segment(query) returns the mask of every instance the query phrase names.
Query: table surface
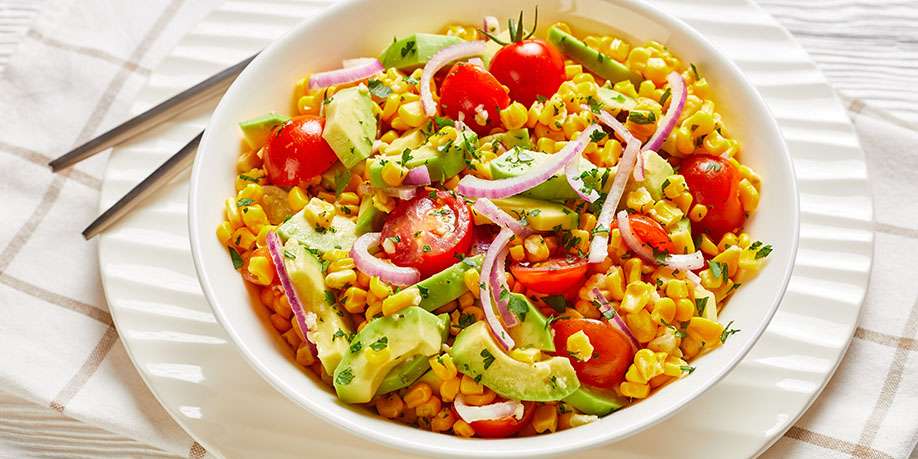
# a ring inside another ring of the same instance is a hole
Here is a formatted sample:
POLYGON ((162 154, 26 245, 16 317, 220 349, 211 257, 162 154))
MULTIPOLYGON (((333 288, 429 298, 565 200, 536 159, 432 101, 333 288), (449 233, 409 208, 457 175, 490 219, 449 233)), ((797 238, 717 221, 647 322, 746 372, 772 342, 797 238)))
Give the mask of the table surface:
MULTIPOLYGON (((918 5, 916 0, 812 0, 805 2, 794 0, 759 0, 760 4, 790 31, 809 52, 841 96, 850 100, 858 99, 899 119, 900 123, 918 129, 918 67, 918 5)), ((13 410, 27 413, 36 421, 31 432, 11 432, 0 428, 0 458, 6 442, 15 450, 28 446, 33 450, 60 451, 61 444, 81 444, 72 451, 76 455, 90 455, 94 457, 169 456, 144 445, 69 419, 48 408, 35 405, 0 391, 0 411, 13 410)), ((47 0, 0 0, 0 70, 4 67, 35 16, 47 0)), ((70 456, 62 451, 54 456, 70 456)), ((917 449, 911 456, 918 459, 917 449)))

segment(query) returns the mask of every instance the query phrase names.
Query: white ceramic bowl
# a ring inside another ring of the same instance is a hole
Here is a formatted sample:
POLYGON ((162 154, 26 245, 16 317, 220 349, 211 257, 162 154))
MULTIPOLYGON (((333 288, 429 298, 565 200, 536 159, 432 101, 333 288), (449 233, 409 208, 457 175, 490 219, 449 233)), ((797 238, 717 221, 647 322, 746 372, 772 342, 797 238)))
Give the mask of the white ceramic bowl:
POLYGON ((213 310, 250 364, 279 391, 314 414, 356 434, 399 448, 426 454, 463 456, 532 457, 571 451, 618 440, 650 426, 670 416, 720 380, 740 361, 761 335, 778 306, 790 277, 798 239, 798 197, 792 164, 776 124, 758 94, 735 67, 695 31, 666 13, 634 0, 514 0, 497 2, 490 0, 466 0, 458 2, 419 0, 358 0, 339 4, 303 24, 262 52, 229 89, 213 115, 198 151, 193 170, 189 211, 191 242, 199 279, 213 310), (372 415, 366 411, 339 402, 331 391, 303 373, 270 325, 264 309, 256 305, 213 232, 222 219, 222 202, 234 193, 235 160, 241 144, 237 122, 271 111, 290 112, 293 83, 307 73, 338 67, 342 58, 375 55, 394 37, 417 31, 436 31, 449 22, 479 23, 483 14, 513 18, 523 9, 528 14, 537 2, 542 26, 564 19, 578 30, 617 32, 634 41, 655 40, 667 46, 687 62, 694 62, 712 85, 719 108, 731 132, 744 143, 742 159, 763 176, 763 193, 758 211, 748 223, 748 230, 755 238, 767 241, 776 247, 765 270, 736 293, 720 317, 723 322, 732 321, 742 332, 731 337, 724 346, 694 361, 695 373, 663 388, 649 398, 591 424, 553 434, 525 438, 494 440, 466 439, 423 431, 372 415))

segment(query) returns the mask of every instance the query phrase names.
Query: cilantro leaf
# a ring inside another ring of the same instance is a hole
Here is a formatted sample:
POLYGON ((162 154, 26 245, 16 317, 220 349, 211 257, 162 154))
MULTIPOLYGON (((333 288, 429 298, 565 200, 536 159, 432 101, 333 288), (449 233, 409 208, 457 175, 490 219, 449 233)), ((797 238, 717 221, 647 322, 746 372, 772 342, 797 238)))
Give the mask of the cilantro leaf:
POLYGON ((760 249, 756 252, 755 259, 759 259, 767 257, 772 251, 773 249, 771 245, 766 245, 760 249))
POLYGON ((254 199, 248 198, 242 198, 237 201, 237 207, 242 207, 249 206, 255 203, 254 199))
POLYGON ((656 122, 656 116, 654 112, 650 111, 631 111, 628 116, 628 120, 636 124, 644 125, 651 124, 656 122))
POLYGON ((480 354, 483 359, 484 368, 487 369, 494 363, 495 359, 494 355, 490 353, 490 351, 486 349, 483 349, 480 354))
POLYGON ((244 265, 244 261, 240 255, 233 247, 229 247, 230 256, 233 264, 234 269, 239 270, 244 265))
POLYGON ((529 307, 526 300, 517 295, 510 295, 508 307, 511 312, 518 317, 519 321, 524 321, 527 313, 528 313, 529 307))
POLYGON ((709 297, 705 296, 707 297, 695 298, 695 304, 696 312, 698 316, 703 316, 709 297))
POLYGON ((731 328, 733 321, 730 321, 724 329, 720 337, 721 343, 725 343, 728 338, 733 335, 741 331, 740 329, 735 329, 731 328))
POLYGON ((351 368, 346 368, 341 371, 335 376, 335 385, 340 386, 348 385, 353 381, 354 377, 353 373, 351 368))
POLYGON ((374 96, 378 98, 383 99, 387 98, 393 91, 381 81, 377 79, 371 79, 367 82, 370 93, 374 96))
POLYGON ((374 343, 370 344, 370 348, 375 351, 380 351, 384 349, 388 346, 388 337, 386 336, 382 336, 376 341, 374 343))
POLYGON ((554 309, 557 313, 563 313, 567 309, 568 305, 567 301, 563 295, 551 295, 543 298, 543 301, 554 309))

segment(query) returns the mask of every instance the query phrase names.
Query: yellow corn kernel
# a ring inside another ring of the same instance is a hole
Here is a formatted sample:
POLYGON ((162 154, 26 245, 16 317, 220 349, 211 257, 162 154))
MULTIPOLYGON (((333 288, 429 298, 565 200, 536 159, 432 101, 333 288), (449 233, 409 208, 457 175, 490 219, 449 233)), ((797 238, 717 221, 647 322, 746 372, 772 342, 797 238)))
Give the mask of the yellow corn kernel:
POLYGON ((460 386, 460 392, 464 395, 482 395, 484 392, 484 387, 473 379, 466 375, 463 375, 461 379, 460 386))
POLYGON ((618 38, 614 38, 608 46, 607 51, 609 56, 618 61, 622 62, 626 60, 629 54, 630 50, 630 44, 618 38))
MULTIPOLYGON (((641 259, 637 258, 630 258, 623 263, 623 269, 626 276, 625 278, 626 282, 630 284, 632 282, 640 281, 643 268, 643 263, 641 259)), ((619 230, 613 230, 613 235, 619 230)))
POLYGON ((692 317, 686 329, 686 334, 702 341, 708 345, 716 345, 720 343, 720 338, 725 328, 720 323, 701 317, 692 317))
POLYGON ((316 362, 315 358, 310 350, 308 346, 301 345, 296 352, 296 362, 305 367, 308 367, 312 365, 316 362))
POLYGON ((461 378, 457 377, 452 377, 454 378, 444 380, 440 387, 440 396, 444 402, 452 402, 460 391, 460 384, 461 378))
POLYGON ((236 198, 237 198, 237 206, 244 207, 251 205, 260 201, 264 194, 264 190, 262 186, 256 183, 248 183, 243 189, 238 191, 236 198), (238 204, 241 202, 248 202, 248 204, 238 204))
POLYGON ((514 102, 500 111, 500 119, 503 125, 507 129, 518 129, 523 127, 526 123, 528 119, 528 110, 524 105, 518 102, 514 102))
POLYGON ((432 389, 427 383, 417 383, 407 390, 404 396, 404 401, 407 408, 414 408, 428 401, 432 396, 432 389))
POLYGON ((416 287, 411 287, 400 291, 384 299, 382 303, 382 311, 384 316, 388 316, 408 307, 412 306, 416 306, 420 304, 422 298, 419 289, 416 287))
POLYGON ((751 237, 747 232, 743 232, 738 236, 738 240, 737 245, 744 249, 748 248, 751 244, 752 242, 751 237))
MULTIPOLYGON (((675 331, 668 327, 658 329, 658 336, 656 337, 647 344, 647 348, 656 352, 661 352, 667 354, 671 353, 678 348, 679 340, 675 335, 675 331)), ((653 315, 655 319, 656 310, 653 315)))
POLYGON ((647 60, 643 72, 645 77, 657 84, 662 84, 666 82, 666 77, 672 70, 662 58, 652 57, 647 60))
POLYGON ((545 240, 539 233, 526 237, 523 244, 526 250, 530 262, 546 261, 549 257, 549 249, 545 242, 545 240))
POLYGON ((338 202, 342 204, 351 205, 360 205, 360 197, 354 192, 342 192, 338 198, 338 202))
POLYGON ((570 241, 575 241, 577 242, 570 247, 569 252, 574 254, 581 253, 585 253, 589 252, 590 240, 590 235, 589 231, 578 229, 574 229, 570 231, 570 241))
POLYGON ((588 336, 581 330, 569 336, 566 342, 567 350, 568 354, 573 358, 582 362, 588 361, 593 357, 594 348, 588 336))
POLYGON ((387 161, 383 167, 382 166, 381 176, 384 182, 388 185, 394 187, 400 186, 402 182, 407 174, 407 169, 396 161, 387 161))
POLYGON ((675 320, 681 322, 687 321, 695 314, 696 310, 695 304, 691 299, 684 298, 676 301, 676 311, 675 320))
POLYGON ((700 249, 704 254, 712 257, 717 255, 719 252, 717 245, 705 234, 702 234, 701 240, 700 249))
POLYGON ((681 125, 684 128, 688 128, 694 137, 698 137, 707 135, 714 131, 714 119, 712 115, 706 111, 700 110, 684 120, 681 125))
POLYGON ((366 307, 368 292, 362 288, 356 287, 351 287, 346 290, 344 296, 345 296, 344 307, 350 314, 360 314, 364 312, 366 307))
POLYGON ((440 379, 445 381, 456 378, 457 374, 457 369, 449 354, 441 354, 441 355, 429 358, 429 362, 433 371, 440 379))
POLYGON ((331 273, 355 268, 355 264, 353 258, 346 257, 337 260, 329 264, 326 270, 327 273, 331 273))
POLYGON ((694 222, 698 222, 704 219, 707 214, 708 210, 706 206, 702 204, 698 203, 691 207, 691 209, 688 214, 690 220, 694 222))
POLYGON ((420 127, 426 120, 426 115, 420 102, 421 101, 414 101, 401 104, 398 109, 398 118, 410 127, 420 127))
POLYGON ((565 67, 565 74, 568 79, 570 79, 582 73, 583 73, 583 69, 581 65, 577 64, 566 64, 565 67))
POLYGON ((441 399, 436 396, 431 396, 427 401, 416 407, 416 416, 421 417, 429 418, 438 414, 442 407, 441 399))
POLYGON ((457 420, 452 427, 453 432, 460 437, 469 438, 475 435, 474 429, 467 423, 461 420, 457 420))
POLYGON ((645 343, 649 342, 656 337, 658 326, 652 318, 650 313, 643 309, 642 309, 634 313, 625 314, 625 320, 637 340, 641 343, 645 343))
POLYGON ((685 280, 675 279, 670 279, 665 283, 665 288, 666 296, 675 300, 688 297, 688 285, 685 280))
POLYGON ((631 81, 627 80, 623 80, 614 84, 612 89, 625 95, 637 99, 638 95, 631 81))
POLYGON ((258 152, 253 150, 240 154, 236 163, 238 172, 242 172, 261 167, 264 161, 259 157, 258 152))
POLYGON ((256 236, 246 227, 236 229, 231 237, 231 243, 238 249, 242 251, 246 251, 252 248, 256 241, 256 236))
POLYGON ((626 372, 625 379, 630 382, 642 384, 647 384, 648 380, 638 369, 637 365, 631 364, 626 372))
POLYGON ((738 241, 736 236, 733 232, 729 232, 723 235, 721 239, 717 246, 718 251, 722 252, 732 245, 737 245, 738 241))
POLYGON ((663 360, 667 355, 662 353, 661 357, 649 349, 640 349, 635 355, 634 360, 634 364, 637 370, 645 380, 649 380, 664 373, 663 360))
POLYGON ((353 285, 356 281, 356 272, 352 269, 348 269, 346 270, 340 271, 327 274, 325 278, 325 283, 327 287, 335 289, 340 289, 349 285, 353 285))
POLYGON ((349 257, 349 253, 347 250, 339 249, 332 249, 327 251, 322 254, 322 259, 331 263, 344 259, 349 257))
POLYGON ((216 233, 218 239, 223 246, 228 245, 231 239, 233 232, 233 228, 230 222, 224 221, 219 224, 217 228, 216 233))
POLYGON ((532 421, 532 426, 537 433, 554 432, 558 429, 558 416, 556 406, 552 404, 544 404, 537 408, 532 421))
POLYGON ((681 194, 689 190, 683 175, 675 174, 669 176, 664 180, 662 188, 663 194, 670 199, 674 199, 681 194))
POLYGON ((701 279, 701 284, 707 289, 715 289, 719 288, 723 284, 723 280, 722 276, 714 276, 710 268, 705 270, 701 271, 699 275, 701 279))
POLYGON ((478 270, 473 268, 470 268, 464 272, 463 276, 463 280, 466 287, 471 294, 476 298, 478 298, 480 293, 480 288, 479 284, 480 278, 480 274, 478 270))
POLYGON ((376 276, 371 277, 369 285, 370 291, 375 297, 380 298, 385 298, 392 295, 392 287, 379 279, 380 278, 376 276))
POLYGON ((667 323, 672 323, 676 314, 676 302, 670 298, 663 297, 656 300, 654 303, 653 311, 651 315, 653 321, 660 324, 667 323))
POLYGON ((401 416, 405 406, 403 401, 396 392, 392 392, 377 398, 375 405, 378 413, 383 417, 392 419, 401 416))
POLYGON ((647 98, 655 98, 656 86, 653 81, 648 79, 641 82, 639 86, 638 91, 639 96, 647 98))
POLYGON ((396 199, 390 196, 386 195, 380 191, 378 191, 373 194, 372 199, 373 206, 378 210, 382 212, 387 213, 391 212, 395 207, 397 203, 396 199))
POLYGON ((336 213, 334 205, 317 197, 313 197, 307 204, 304 209, 304 218, 313 226, 318 226, 324 228, 330 227, 332 220, 336 213))
POLYGON ((728 267, 728 276, 731 277, 735 275, 739 265, 739 259, 742 253, 742 248, 738 245, 731 245, 724 250, 719 254, 713 258, 713 261, 724 264, 728 267))
POLYGON ((649 394, 650 387, 646 384, 640 384, 626 381, 621 383, 619 387, 619 391, 625 396, 631 398, 642 399, 646 398, 649 394))
POLYGON ((269 224, 268 219, 266 214, 261 206, 257 204, 244 207, 240 210, 244 224, 254 233, 258 233, 264 225, 269 224))
POLYGON ((541 359, 541 350, 534 348, 515 348, 510 352, 510 356, 514 359, 521 362, 528 363, 535 363, 541 359))
POLYGON ((224 213, 227 223, 228 221, 233 228, 240 228, 243 224, 242 218, 234 198, 226 198, 225 203, 224 213))
POLYGON ((695 252, 695 246, 690 227, 670 233, 669 235, 674 247, 674 253, 690 253, 695 252))
POLYGON ((626 200, 627 207, 638 212, 645 212, 650 209, 654 202, 653 198, 645 187, 641 186, 635 190, 628 193, 626 200))
POLYGON ((267 238, 268 234, 276 230, 277 227, 274 225, 263 225, 256 236, 256 245, 259 247, 267 247, 267 238))
POLYGON ((621 309, 629 313, 633 313, 641 310, 646 306, 650 299, 653 288, 650 284, 638 280, 630 282, 626 287, 624 296, 621 302, 621 309))
POLYGON ((702 146, 707 153, 718 156, 725 152, 729 148, 730 144, 728 140, 723 137, 717 130, 716 130, 705 136, 702 146))
POLYGON ((689 335, 682 339, 680 346, 684 358, 690 359, 698 355, 701 351, 703 347, 703 344, 697 337, 689 335))
POLYGON ((481 406, 488 405, 494 402, 497 396, 495 392, 487 388, 485 388, 483 393, 478 395, 472 394, 463 394, 463 401, 470 405, 477 406, 481 406))
POLYGON ((525 253, 524 249, 522 245, 517 245, 509 248, 509 253, 511 258, 515 261, 523 261, 525 258, 525 253))
MULTIPOLYGON (((476 313, 478 312, 473 310, 477 309, 481 309, 470 306, 476 301, 474 295, 470 292, 466 292, 459 296, 459 304, 465 313, 476 313), (467 311, 467 309, 472 309, 472 311, 467 311)), ((476 318, 480 320, 481 317, 483 317, 483 311, 480 317, 476 315, 476 318)))
POLYGON ((391 359, 391 351, 389 347, 382 348, 378 350, 373 349, 369 347, 364 349, 366 361, 372 365, 383 365, 391 359))
POLYGON ((664 200, 657 201, 649 211, 650 216, 666 227, 670 226, 683 218, 684 214, 682 210, 672 204, 671 202, 664 199, 664 200))
POLYGON ((615 301, 622 301, 625 294, 625 289, 624 274, 622 268, 619 266, 612 266, 609 270, 606 276, 606 288, 609 292, 609 296, 615 301))
POLYGON ((265 256, 252 256, 247 267, 248 272, 254 277, 256 284, 265 285, 269 285, 273 282, 275 273, 272 262, 265 256))
POLYGON ((760 197, 758 190, 755 187, 749 180, 744 178, 739 183, 739 198, 744 210, 748 213, 751 213, 755 211, 758 205, 760 197))
POLYGON ((298 186, 293 186, 290 190, 288 194, 288 204, 293 211, 297 212, 303 209, 307 205, 308 201, 308 197, 302 189, 298 186))
POLYGON ((397 93, 393 92, 386 98, 381 115, 380 115, 383 120, 388 120, 394 116, 398 109, 401 102, 399 95, 397 93))

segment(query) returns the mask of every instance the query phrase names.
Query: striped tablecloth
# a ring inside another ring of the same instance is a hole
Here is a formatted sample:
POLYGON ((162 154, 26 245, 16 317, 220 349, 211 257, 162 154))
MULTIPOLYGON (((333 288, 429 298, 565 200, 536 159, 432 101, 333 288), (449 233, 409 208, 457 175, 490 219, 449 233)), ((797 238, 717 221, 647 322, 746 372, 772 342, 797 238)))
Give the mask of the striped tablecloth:
MULTIPOLYGON (((94 215, 104 157, 96 158, 63 175, 51 176, 43 166, 52 157, 122 118, 132 99, 158 61, 189 28, 221 0, 0 0, 0 178, 0 195, 4 195, 4 222, 0 231, 0 457, 203 457, 207 453, 174 424, 145 388, 127 358, 99 287, 94 244, 84 244, 77 233, 94 215), (38 347, 21 337, 30 335, 55 337, 38 347), (86 321, 86 327, 64 326, 66 321, 86 321), (53 258, 53 263, 38 263, 43 258, 53 258)), ((918 237, 918 113, 918 3, 914 0, 762 0, 761 4, 795 34, 847 102, 866 151, 876 199, 877 258, 861 324, 847 356, 826 391, 801 420, 765 455, 769 457, 908 457, 918 424, 918 270, 913 269, 918 237)))

